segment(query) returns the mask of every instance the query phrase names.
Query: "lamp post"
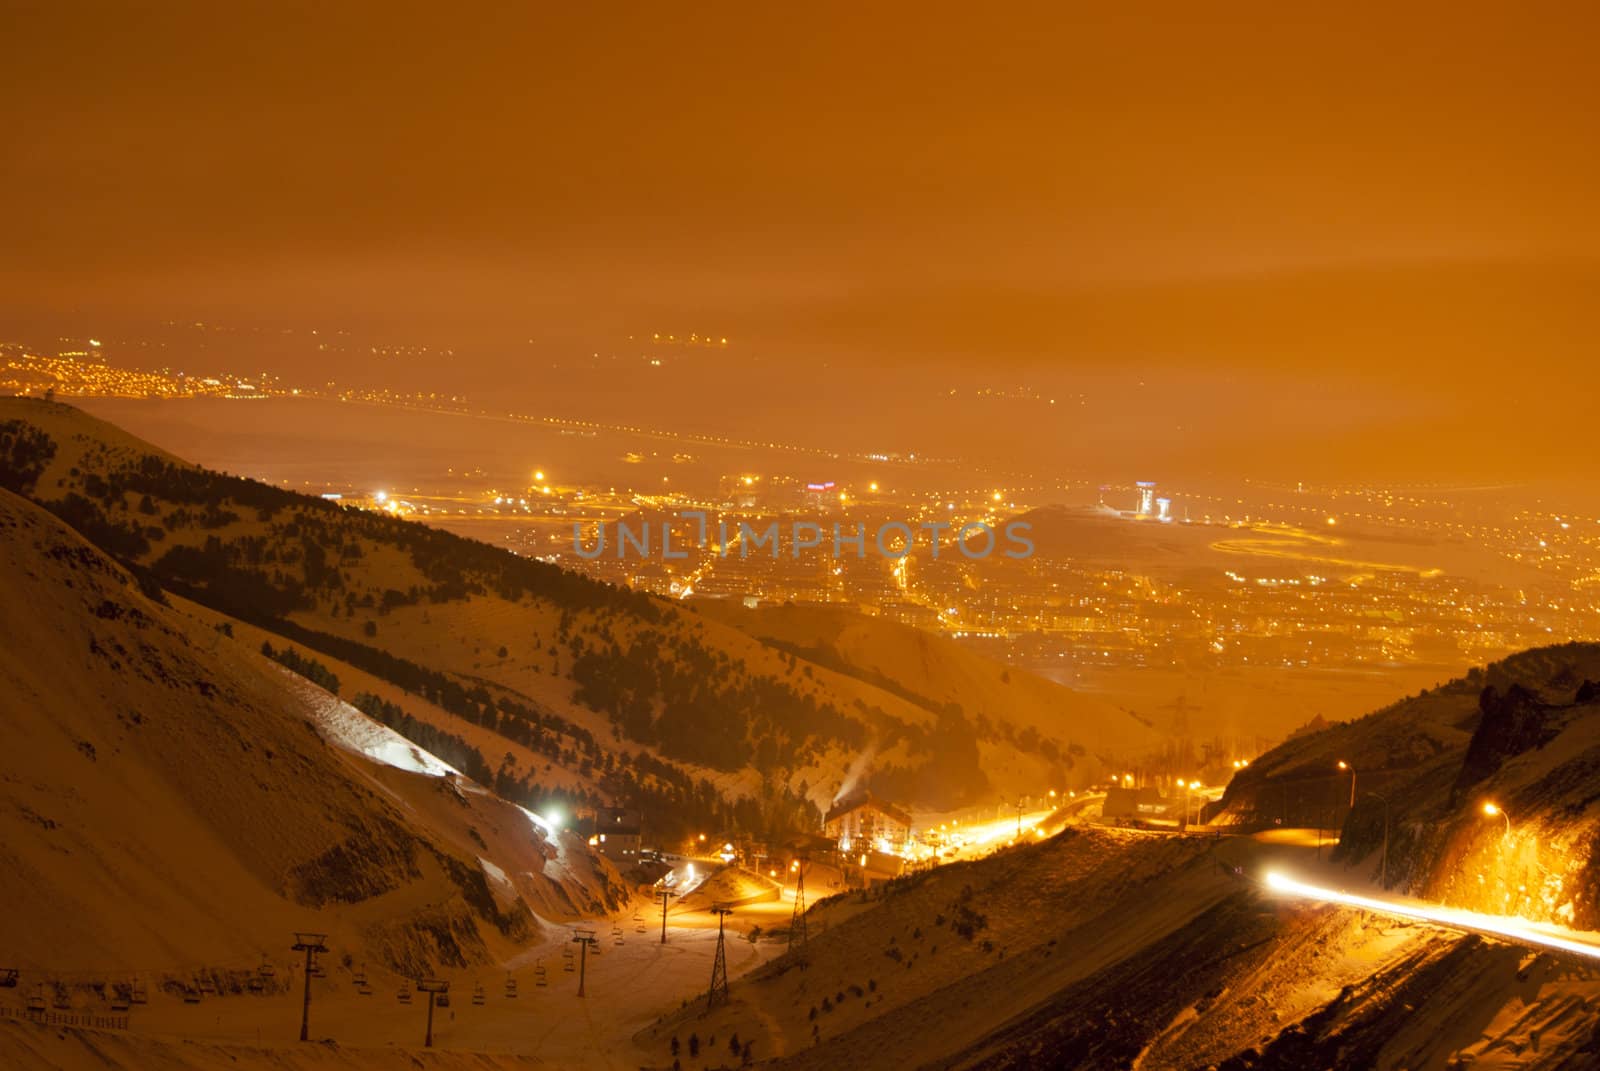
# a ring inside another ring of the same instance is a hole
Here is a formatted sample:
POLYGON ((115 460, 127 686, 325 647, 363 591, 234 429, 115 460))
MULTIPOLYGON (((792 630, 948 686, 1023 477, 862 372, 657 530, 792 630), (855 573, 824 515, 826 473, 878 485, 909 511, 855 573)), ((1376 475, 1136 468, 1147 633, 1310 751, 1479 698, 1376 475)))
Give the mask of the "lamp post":
POLYGON ((1180 822, 1180 832, 1186 831, 1192 811, 1192 792, 1201 787, 1201 783, 1198 779, 1186 781, 1180 778, 1178 785, 1184 789, 1184 801, 1182 814, 1180 822))
POLYGON ((1482 813, 1489 817, 1499 816, 1503 818, 1505 823, 1505 837, 1509 838, 1512 829, 1509 816, 1504 809, 1494 802, 1485 802, 1482 806, 1482 813))
POLYGON ((1366 796, 1380 800, 1384 809, 1384 829, 1380 870, 1380 884, 1386 889, 1387 860, 1389 851, 1390 815, 1388 799, 1380 794, 1368 792, 1366 796))
POLYGON ((1337 764, 1339 770, 1348 772, 1351 778, 1350 785, 1350 808, 1353 809, 1356 798, 1356 787, 1357 773, 1353 766, 1341 759, 1337 764))

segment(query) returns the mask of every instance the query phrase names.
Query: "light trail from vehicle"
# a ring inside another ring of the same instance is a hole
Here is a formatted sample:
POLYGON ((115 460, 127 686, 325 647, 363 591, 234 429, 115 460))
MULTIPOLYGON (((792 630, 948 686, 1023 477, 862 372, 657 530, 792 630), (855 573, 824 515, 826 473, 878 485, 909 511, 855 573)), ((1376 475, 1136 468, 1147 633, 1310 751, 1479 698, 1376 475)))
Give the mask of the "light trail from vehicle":
POLYGON ((1351 894, 1305 883, 1276 871, 1269 871, 1264 876, 1265 884, 1274 891, 1313 900, 1346 905, 1404 918, 1429 922, 1461 930, 1500 937, 1515 943, 1564 951, 1590 958, 1600 959, 1600 945, 1588 943, 1560 935, 1558 928, 1545 926, 1531 921, 1407 901, 1394 901, 1351 894))

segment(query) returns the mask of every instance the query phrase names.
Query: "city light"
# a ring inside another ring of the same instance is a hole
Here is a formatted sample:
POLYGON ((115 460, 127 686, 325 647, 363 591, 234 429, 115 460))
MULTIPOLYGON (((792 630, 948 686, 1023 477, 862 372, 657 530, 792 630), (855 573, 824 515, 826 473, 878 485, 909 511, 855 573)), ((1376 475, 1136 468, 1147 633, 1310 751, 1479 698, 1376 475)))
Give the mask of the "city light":
POLYGON ((7 330, 0 334, 0 547, 15 714, 0 774, 42 801, 10 869, 27 877, 0 958, 1 1033, 43 1052, 81 1026, 111 1041, 284 1056, 340 1047, 358 1067, 472 1054, 581 1070, 815 1064, 868 1071, 999 1059, 1040 1066, 1452 1065, 1600 1066, 1600 817, 1600 478, 1588 398, 1600 397, 1600 209, 1588 123, 1600 96, 1588 54, 1600 6, 1518 16, 1339 4, 1308 22, 1286 4, 1239 19, 1182 4, 1088 19, 1067 4, 915 20, 871 5, 787 12, 781 25, 698 13, 656 20, 510 4, 490 24, 442 4, 366 18, 256 20, 249 11, 104 20, 37 3, 7 22, 13 73, 7 330), (255 875, 304 904, 262 911, 255 875), (351 878, 351 853, 391 865, 351 878))

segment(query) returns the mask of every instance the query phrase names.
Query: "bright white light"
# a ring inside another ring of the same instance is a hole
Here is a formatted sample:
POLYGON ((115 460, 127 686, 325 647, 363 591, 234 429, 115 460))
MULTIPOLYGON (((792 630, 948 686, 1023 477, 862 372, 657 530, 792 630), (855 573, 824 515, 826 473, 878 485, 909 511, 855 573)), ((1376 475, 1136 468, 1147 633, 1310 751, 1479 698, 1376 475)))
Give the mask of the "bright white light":
POLYGON ((1562 928, 1511 917, 1494 915, 1405 901, 1392 901, 1354 895, 1306 884, 1274 870, 1263 875, 1267 886, 1278 892, 1326 902, 1344 904, 1394 916, 1432 922, 1454 928, 1498 936, 1520 944, 1557 949, 1600 960, 1600 946, 1571 939, 1560 935, 1566 931, 1562 928))

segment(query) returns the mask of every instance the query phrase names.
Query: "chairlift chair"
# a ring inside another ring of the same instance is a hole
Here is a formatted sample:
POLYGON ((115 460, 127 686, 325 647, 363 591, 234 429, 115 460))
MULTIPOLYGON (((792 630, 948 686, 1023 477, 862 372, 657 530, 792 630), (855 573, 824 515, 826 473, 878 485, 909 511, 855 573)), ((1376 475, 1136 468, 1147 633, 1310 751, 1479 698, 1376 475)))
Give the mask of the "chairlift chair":
POLYGON ((199 1004, 201 1001, 201 994, 199 990, 193 987, 186 986, 184 990, 184 995, 183 999, 185 1004, 199 1004))
POLYGON ((27 999, 26 1006, 28 1013, 43 1013, 47 1007, 47 1002, 44 996, 44 987, 42 983, 37 986, 35 991, 27 999))
POLYGON ((147 989, 144 983, 136 979, 132 984, 130 995, 130 1002, 135 1005, 146 1005, 148 1002, 148 994, 147 989))
POLYGON ((411 991, 407 988, 403 986, 398 991, 398 1000, 400 1004, 409 1005, 412 1001, 411 991))

